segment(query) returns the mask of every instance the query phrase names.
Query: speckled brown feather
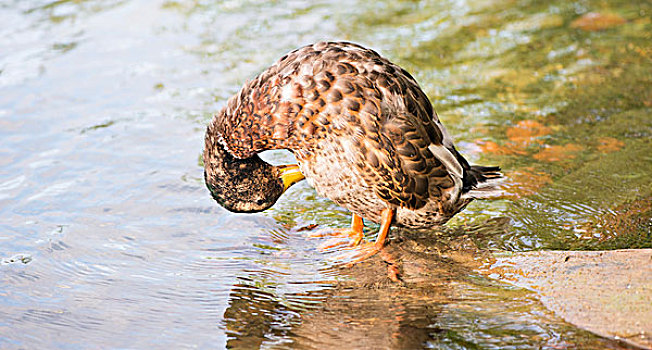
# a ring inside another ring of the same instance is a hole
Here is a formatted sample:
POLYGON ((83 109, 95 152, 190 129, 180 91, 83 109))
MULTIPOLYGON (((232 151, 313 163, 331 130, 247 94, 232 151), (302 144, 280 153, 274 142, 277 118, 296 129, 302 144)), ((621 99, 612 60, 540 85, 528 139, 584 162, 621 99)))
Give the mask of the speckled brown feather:
MULTIPOLYGON (((451 190, 456 184, 447 167, 428 150, 429 145, 445 145, 455 152, 466 172, 470 166, 456 152, 428 99, 410 74, 373 51, 352 43, 340 42, 319 42, 290 52, 242 88, 239 94, 232 97, 222 111, 213 119, 212 126, 223 139, 224 146, 234 157, 247 158, 266 149, 288 149, 293 151, 305 175, 325 195, 355 212, 373 220, 379 215, 379 201, 364 194, 373 210, 360 203, 353 203, 357 198, 355 191, 371 190, 387 205, 416 211, 431 203, 422 215, 431 215, 433 223, 444 222, 467 204, 469 200, 460 200, 459 193, 451 190), (337 183, 325 177, 332 177, 341 167, 363 180, 350 179, 347 175, 341 175, 337 183), (326 161, 331 172, 321 170, 326 161), (347 184, 358 188, 339 189, 347 184)), ((401 213, 396 219, 401 225, 401 213)))

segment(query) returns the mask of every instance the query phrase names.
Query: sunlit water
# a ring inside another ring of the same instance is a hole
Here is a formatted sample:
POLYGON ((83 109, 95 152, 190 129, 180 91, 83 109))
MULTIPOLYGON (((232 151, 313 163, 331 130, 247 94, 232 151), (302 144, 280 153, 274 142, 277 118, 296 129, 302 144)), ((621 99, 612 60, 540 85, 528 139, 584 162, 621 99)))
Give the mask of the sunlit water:
MULTIPOLYGON (((310 224, 344 227, 348 222, 347 212, 315 194, 305 183, 294 187, 266 214, 233 215, 216 206, 204 188, 200 163, 204 124, 243 83, 292 48, 322 39, 347 39, 373 47, 415 74, 466 156, 474 163, 500 164, 510 177, 508 199, 473 204, 449 224, 453 231, 465 233, 480 249, 503 250, 562 249, 603 249, 651 247, 652 103, 652 8, 647 2, 613 1, 544 2, 530 1, 356 2, 138 1, 7 1, 0 5, 0 348, 291 348, 359 347, 364 348, 618 348, 622 346, 570 326, 543 308, 530 293, 491 281, 470 270, 447 266, 436 280, 421 288, 377 290, 341 287, 353 277, 332 266, 332 254, 318 249, 325 242, 299 229, 310 224), (589 11, 617 14, 622 19, 594 32, 573 22, 589 11)), ((266 155, 272 161, 288 161, 287 153, 266 155)))

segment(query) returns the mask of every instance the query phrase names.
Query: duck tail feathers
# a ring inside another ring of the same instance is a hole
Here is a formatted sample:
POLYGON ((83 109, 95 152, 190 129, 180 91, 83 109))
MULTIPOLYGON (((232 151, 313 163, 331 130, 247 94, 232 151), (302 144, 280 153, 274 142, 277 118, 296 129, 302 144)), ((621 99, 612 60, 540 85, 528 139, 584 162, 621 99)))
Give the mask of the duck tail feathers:
POLYGON ((504 180, 504 178, 498 166, 472 166, 465 171, 463 181, 463 193, 461 197, 477 199, 486 199, 499 197, 504 195, 504 191, 500 186, 504 180))

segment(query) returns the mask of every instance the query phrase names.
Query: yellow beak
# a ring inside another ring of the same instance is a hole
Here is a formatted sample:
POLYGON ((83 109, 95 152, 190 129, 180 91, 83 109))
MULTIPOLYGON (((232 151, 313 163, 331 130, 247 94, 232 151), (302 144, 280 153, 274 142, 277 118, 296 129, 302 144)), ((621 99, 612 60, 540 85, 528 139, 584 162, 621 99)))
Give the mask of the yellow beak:
POLYGON ((305 177, 300 171, 298 165, 294 164, 289 165, 280 166, 281 178, 284 184, 284 190, 287 190, 291 186, 296 183, 304 179, 305 177))

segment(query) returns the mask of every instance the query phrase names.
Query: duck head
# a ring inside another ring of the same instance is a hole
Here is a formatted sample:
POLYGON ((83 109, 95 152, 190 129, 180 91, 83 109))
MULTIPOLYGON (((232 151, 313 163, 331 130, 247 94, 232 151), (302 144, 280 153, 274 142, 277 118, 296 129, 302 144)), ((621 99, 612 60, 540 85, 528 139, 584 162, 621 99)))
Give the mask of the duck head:
POLYGON ((246 213, 260 212, 273 206, 281 195, 291 186, 304 178, 297 165, 274 166, 264 161, 257 155, 244 159, 235 158, 223 144, 222 138, 217 135, 209 135, 216 132, 210 126, 207 131, 205 148, 203 153, 204 165, 204 176, 205 182, 212 196, 216 202, 231 212, 246 213))

